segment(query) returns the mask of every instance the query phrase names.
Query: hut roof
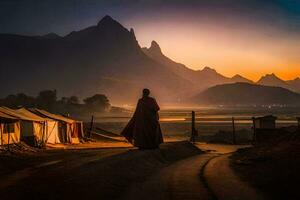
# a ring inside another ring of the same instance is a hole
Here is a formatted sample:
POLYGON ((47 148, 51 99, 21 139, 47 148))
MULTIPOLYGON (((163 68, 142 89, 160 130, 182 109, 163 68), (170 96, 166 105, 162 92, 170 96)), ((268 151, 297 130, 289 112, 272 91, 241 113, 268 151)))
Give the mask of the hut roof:
POLYGON ((263 119, 271 120, 275 120, 278 118, 276 116, 270 115, 266 115, 268 116, 264 116, 255 118, 255 119, 260 120, 265 120, 263 119))

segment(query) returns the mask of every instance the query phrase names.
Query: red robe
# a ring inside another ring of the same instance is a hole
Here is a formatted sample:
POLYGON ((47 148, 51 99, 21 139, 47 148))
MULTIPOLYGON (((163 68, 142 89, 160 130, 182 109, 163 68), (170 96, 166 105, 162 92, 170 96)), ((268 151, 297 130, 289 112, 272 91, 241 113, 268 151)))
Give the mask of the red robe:
POLYGON ((158 148, 159 144, 163 143, 163 139, 159 121, 158 111, 160 109, 155 99, 150 97, 144 97, 139 100, 135 112, 132 118, 124 129, 121 134, 131 143, 135 146, 141 148, 150 149, 154 148, 158 148))

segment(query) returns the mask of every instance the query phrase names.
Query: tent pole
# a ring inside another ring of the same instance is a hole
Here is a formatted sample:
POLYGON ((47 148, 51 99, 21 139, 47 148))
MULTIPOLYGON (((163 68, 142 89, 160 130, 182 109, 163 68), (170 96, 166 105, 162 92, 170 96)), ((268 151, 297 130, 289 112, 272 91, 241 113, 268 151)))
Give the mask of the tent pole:
POLYGON ((195 131, 196 133, 195 124, 195 111, 192 111, 192 117, 191 132, 191 136, 190 141, 193 143, 195 143, 195 134, 196 136, 195 131))
POLYGON ((94 118, 93 114, 91 120, 90 124, 89 137, 90 139, 91 137, 91 133, 93 129, 94 118))
POLYGON ((236 138, 235 125, 235 120, 233 116, 232 118, 232 130, 233 144, 236 145, 236 138))
POLYGON ((253 133, 252 144, 254 145, 256 141, 256 128, 255 117, 252 117, 253 125, 253 133))
POLYGON ((1 136, 1 146, 3 146, 3 137, 2 124, 0 124, 0 128, 1 136))
POLYGON ((44 140, 45 136, 46 128, 46 121, 43 122, 43 127, 42 140, 43 145, 45 145, 46 141, 44 140))
POLYGON ((7 131, 8 129, 8 150, 10 153, 10 131, 8 127, 7 131))

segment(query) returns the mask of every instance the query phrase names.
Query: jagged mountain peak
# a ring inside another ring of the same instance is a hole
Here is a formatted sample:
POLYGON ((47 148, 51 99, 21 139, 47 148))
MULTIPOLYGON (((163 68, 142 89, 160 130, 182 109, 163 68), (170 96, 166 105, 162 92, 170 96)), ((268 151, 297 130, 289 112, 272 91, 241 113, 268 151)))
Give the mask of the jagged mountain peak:
POLYGON ((300 78, 298 77, 293 80, 295 81, 300 81, 300 78))
POLYGON ((130 28, 130 32, 134 37, 135 35, 135 33, 133 28, 130 28))
POLYGON ((238 74, 235 75, 231 78, 233 79, 240 78, 244 78, 244 77, 238 74))
POLYGON ((150 49, 151 48, 157 49, 161 50, 161 49, 158 43, 157 42, 153 40, 151 43, 150 49))
POLYGON ((109 15, 105 15, 98 23, 98 26, 100 26, 104 24, 115 23, 120 24, 110 16, 109 15))
POLYGON ((254 82, 238 74, 237 74, 235 75, 230 79, 234 82, 241 82, 252 83, 254 82))
POLYGON ((261 77, 259 81, 257 82, 266 81, 276 81, 285 82, 275 74, 273 73, 270 74, 267 74, 261 77))
MULTIPOLYGON (((114 19, 108 15, 107 15, 101 19, 98 23, 97 25, 98 29, 109 31, 107 30, 115 30, 113 31, 120 30, 124 30, 128 31, 124 26, 114 19)), ((133 32, 133 28, 132 30, 131 34, 133 32)))
POLYGON ((148 48, 148 52, 149 51, 152 53, 158 54, 162 54, 161 48, 160 48, 159 44, 155 41, 154 40, 151 42, 151 46, 148 48))
POLYGON ((274 73, 270 73, 272 74, 267 74, 262 77, 269 78, 274 78, 281 79, 274 73))
POLYGON ((200 71, 205 72, 217 73, 218 72, 214 69, 210 67, 206 66, 200 71))

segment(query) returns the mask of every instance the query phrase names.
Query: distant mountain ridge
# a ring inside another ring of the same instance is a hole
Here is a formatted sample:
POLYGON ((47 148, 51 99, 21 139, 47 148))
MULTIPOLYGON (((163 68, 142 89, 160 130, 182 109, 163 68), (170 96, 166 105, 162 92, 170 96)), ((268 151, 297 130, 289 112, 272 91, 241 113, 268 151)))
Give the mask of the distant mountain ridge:
POLYGON ((276 76, 274 73, 263 76, 256 82, 246 78, 238 74, 230 78, 224 76, 216 71, 216 70, 209 67, 206 67, 201 70, 193 70, 180 63, 174 61, 164 55, 158 43, 152 40, 151 46, 148 48, 143 47, 143 51, 150 57, 160 63, 169 67, 174 72, 183 77, 193 82, 197 85, 201 84, 202 85, 201 89, 205 89, 215 85, 221 84, 241 82, 248 83, 254 83, 262 85, 271 86, 277 86, 281 87, 300 93, 300 77, 293 80, 285 81, 276 76))
POLYGON ((239 75, 237 75, 231 78, 226 77, 217 72, 216 70, 209 67, 205 67, 201 70, 193 70, 180 63, 178 63, 172 60, 163 54, 161 49, 159 45, 156 41, 152 41, 151 45, 149 48, 145 48, 147 47, 142 48, 146 55, 153 59, 161 64, 165 65, 167 67, 173 72, 185 79, 189 80, 194 83, 197 87, 198 90, 202 90, 212 86, 214 85, 226 83, 243 82, 249 82, 251 83, 252 81, 245 78, 239 75))
POLYGON ((264 86, 255 84, 243 83, 234 83, 232 84, 226 84, 214 86, 194 96, 191 100, 192 102, 203 105, 216 105, 239 106, 249 106, 272 105, 279 105, 296 106, 300 106, 300 94, 296 93, 284 88, 271 86, 264 86))
POLYGON ((230 79, 234 82, 240 82, 251 83, 255 83, 253 81, 246 78, 242 76, 237 74, 237 75, 234 76, 230 79))
POLYGON ((298 78, 297 78, 293 80, 285 81, 281 79, 273 73, 272 74, 268 74, 262 77, 258 80, 257 84, 269 86, 276 86, 288 89, 299 93, 300 91, 300 79, 298 78))
MULTIPOLYGON (((12 34, 0 34, 0 56, 1 64, 0 69, 1 97, 20 92, 32 94, 45 89, 57 89, 61 97, 75 95, 81 97, 101 93, 105 94, 115 103, 133 103, 140 95, 142 89, 146 87, 150 88, 155 96, 162 102, 181 102, 208 88, 216 85, 240 82, 254 83, 238 74, 232 77, 226 77, 209 67, 205 67, 201 70, 193 70, 180 63, 174 61, 164 55, 158 43, 153 41, 149 48, 141 48, 135 36, 133 29, 128 30, 109 16, 104 16, 98 24, 78 31, 74 31, 65 36, 60 36, 54 33, 50 33, 42 36, 24 36, 12 34)), ((259 84, 275 84, 296 91, 300 91, 300 78, 285 82, 277 80, 273 82, 264 77, 259 84)))
POLYGON ((6 95, 19 92, 32 93, 40 91, 44 89, 56 89, 64 96, 76 95, 80 97, 98 93, 104 93, 115 102, 133 102, 140 96, 141 90, 145 87, 151 88, 156 96, 163 101, 177 100, 181 92, 194 87, 190 82, 179 77, 157 62, 145 55, 141 49, 135 37, 133 29, 128 30, 109 16, 105 16, 98 24, 79 31, 74 31, 63 37, 58 37, 52 34, 44 36, 23 36, 8 34, 0 34, 0 58, 1 62, 0 75, 1 85, 4 86, 1 90, 1 95, 6 95))

